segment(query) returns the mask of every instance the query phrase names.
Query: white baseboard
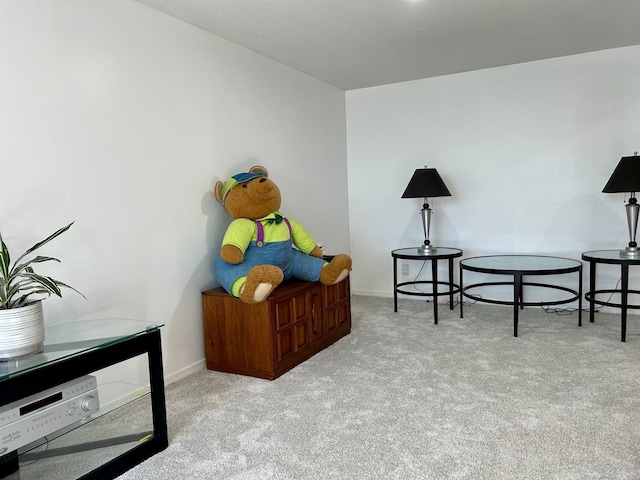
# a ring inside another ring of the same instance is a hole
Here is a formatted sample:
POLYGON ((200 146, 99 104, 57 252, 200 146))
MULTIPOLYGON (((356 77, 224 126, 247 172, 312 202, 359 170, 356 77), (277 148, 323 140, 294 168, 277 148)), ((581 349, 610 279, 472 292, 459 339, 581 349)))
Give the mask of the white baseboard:
POLYGON ((192 374, 202 370, 206 369, 206 361, 204 358, 192 364, 177 371, 165 376, 165 386, 176 382, 192 374))
MULTIPOLYGON (((99 379, 99 385, 102 385, 100 392, 101 398, 100 410, 105 412, 127 403, 133 399, 145 393, 149 392, 149 384, 139 385, 123 382, 108 382, 101 384, 99 379)), ((165 386, 178 381, 190 375, 206 368, 206 361, 203 359, 195 363, 169 375, 165 376, 165 386)))
MULTIPOLYGON (((357 290, 352 290, 351 293, 353 295, 370 296, 386 298, 393 298, 393 294, 388 292, 357 290)), ((596 305, 596 310, 601 313, 620 314, 620 308, 596 305)), ((551 308, 556 308, 560 309, 564 308, 569 309, 577 309, 578 305, 577 301, 571 303, 548 307, 551 308)), ((588 323, 589 307, 589 302, 583 299, 582 303, 583 313, 583 323, 585 320, 584 314, 586 314, 588 323)), ((627 313, 630 316, 640 316, 640 310, 636 309, 628 309, 627 313)), ((411 299, 409 295, 398 294, 398 300, 411 299)), ((448 297, 443 297, 439 300, 439 304, 448 304, 448 297)), ((413 300, 418 300, 422 297, 413 296, 413 300)), ((465 301, 470 301, 469 299, 465 297, 465 301)), ((483 302, 478 302, 478 304, 483 304, 483 302)), ((535 309, 540 307, 531 307, 535 309)), ((510 307, 509 305, 504 305, 510 307)))
POLYGON ((393 293, 387 292, 373 291, 351 290, 351 294, 353 295, 370 296, 388 298, 393 298, 393 293))

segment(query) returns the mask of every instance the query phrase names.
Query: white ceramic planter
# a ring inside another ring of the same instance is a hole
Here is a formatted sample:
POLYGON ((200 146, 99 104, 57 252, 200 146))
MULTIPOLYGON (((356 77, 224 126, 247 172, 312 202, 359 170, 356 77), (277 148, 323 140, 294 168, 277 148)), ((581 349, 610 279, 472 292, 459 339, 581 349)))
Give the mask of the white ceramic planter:
POLYGON ((42 305, 41 300, 23 307, 6 310, 0 310, 0 359, 8 359, 39 352, 42 350, 45 336, 44 333, 44 323, 42 305))

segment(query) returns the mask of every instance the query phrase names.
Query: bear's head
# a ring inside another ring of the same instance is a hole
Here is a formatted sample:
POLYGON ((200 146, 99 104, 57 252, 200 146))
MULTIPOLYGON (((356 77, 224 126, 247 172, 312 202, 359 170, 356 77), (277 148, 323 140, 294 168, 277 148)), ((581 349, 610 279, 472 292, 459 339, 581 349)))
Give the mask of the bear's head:
POLYGON ((261 166, 253 166, 246 172, 237 174, 229 178, 224 184, 219 180, 214 187, 214 194, 217 201, 221 203, 232 218, 245 218, 253 220, 259 219, 279 210, 281 203, 281 194, 276 184, 268 178, 268 170, 261 166))

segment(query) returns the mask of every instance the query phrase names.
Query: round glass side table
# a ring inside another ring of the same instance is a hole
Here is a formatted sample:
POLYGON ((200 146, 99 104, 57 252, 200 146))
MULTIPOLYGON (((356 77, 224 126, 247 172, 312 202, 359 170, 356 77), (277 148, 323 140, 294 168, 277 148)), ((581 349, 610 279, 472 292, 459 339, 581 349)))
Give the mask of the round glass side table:
POLYGON ((453 265, 453 259, 462 256, 462 250, 454 248, 442 247, 437 247, 434 252, 428 253, 421 253, 417 247, 396 249, 391 252, 393 259, 394 299, 394 312, 397 312, 398 293, 406 295, 432 297, 434 309, 434 324, 438 324, 438 306, 437 297, 448 295, 450 309, 453 310, 454 306, 454 295, 460 291, 459 285, 455 284, 453 277, 454 272, 453 265), (397 265, 398 259, 421 261, 430 261, 431 265, 432 275, 431 280, 417 280, 398 283, 398 276, 397 265), (438 260, 448 260, 448 281, 438 281, 438 260), (417 290, 407 290, 402 287, 419 284, 426 284, 432 287, 430 292, 424 292, 417 290), (440 284, 446 286, 446 290, 439 289, 440 284))
POLYGON ((640 309, 640 305, 628 303, 629 294, 640 294, 640 290, 629 290, 629 266, 636 265, 640 265, 640 256, 626 256, 619 250, 596 250, 582 253, 582 259, 588 261, 590 266, 589 281, 589 290, 585 294, 585 300, 589 301, 590 323, 594 322, 595 305, 615 307, 621 309, 621 341, 626 342, 626 335, 627 313, 628 309, 640 309), (621 271, 621 280, 619 289, 596 289, 596 270, 598 264, 607 264, 620 265, 621 271), (620 294, 620 303, 596 299, 599 294, 620 294))

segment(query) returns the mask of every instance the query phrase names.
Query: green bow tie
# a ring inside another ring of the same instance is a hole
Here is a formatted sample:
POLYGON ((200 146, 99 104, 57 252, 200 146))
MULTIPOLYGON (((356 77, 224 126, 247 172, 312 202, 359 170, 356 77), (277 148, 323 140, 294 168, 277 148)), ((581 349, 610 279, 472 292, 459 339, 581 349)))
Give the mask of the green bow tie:
POLYGON ((268 219, 267 222, 270 224, 274 223, 279 224, 283 221, 283 217, 281 215, 277 214, 275 214, 275 218, 268 219))

